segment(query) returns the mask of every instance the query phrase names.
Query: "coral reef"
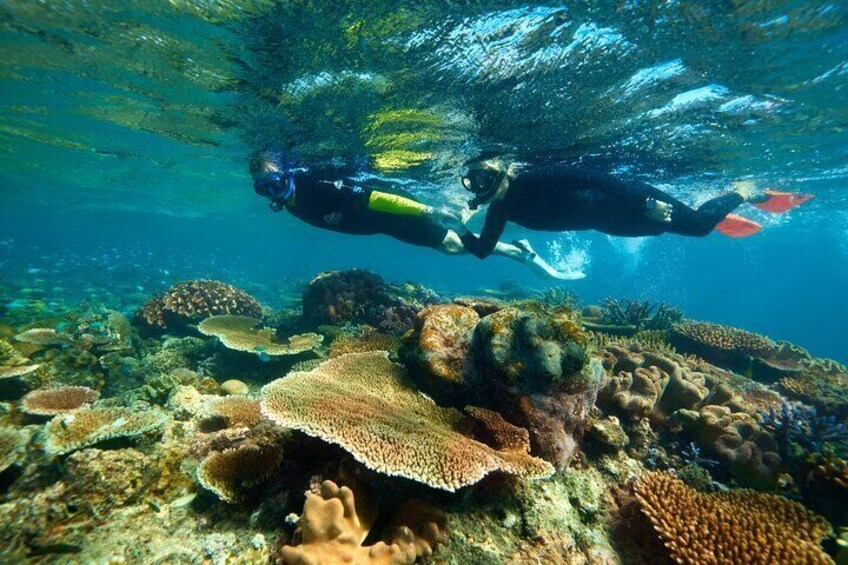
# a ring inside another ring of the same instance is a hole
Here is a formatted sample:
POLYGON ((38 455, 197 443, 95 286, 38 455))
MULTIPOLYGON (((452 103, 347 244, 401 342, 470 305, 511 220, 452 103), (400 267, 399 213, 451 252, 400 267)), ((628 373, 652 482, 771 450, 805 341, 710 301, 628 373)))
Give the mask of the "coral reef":
POLYGON ((530 479, 548 476, 554 471, 548 464, 529 455, 529 447, 499 451, 462 433, 470 428, 468 419, 456 410, 440 407, 418 393, 399 366, 389 361, 384 352, 345 355, 328 361, 310 373, 294 373, 263 387, 262 413, 282 427, 293 428, 341 446, 368 467, 384 474, 405 477, 438 488, 450 491, 475 483, 491 472, 498 470, 530 479))
POLYGON ((658 330, 662 331, 671 329, 674 324, 682 320, 683 314, 679 309, 665 304, 653 304, 649 301, 629 300, 617 300, 609 297, 599 305, 587 306, 583 311, 583 320, 586 327, 592 330, 622 336, 628 336, 646 330, 658 330))
POLYGON ((165 423, 165 415, 156 410, 138 411, 127 408, 83 408, 54 417, 45 427, 47 438, 45 449, 51 455, 61 455, 93 445, 103 441, 118 438, 132 438, 160 428, 165 423))
POLYGON ((241 501, 254 489, 270 478, 276 470, 282 458, 282 450, 275 446, 265 445, 261 446, 249 444, 213 453, 207 456, 198 468, 197 473, 198 480, 203 487, 213 492, 224 501, 232 503, 241 501))
POLYGON ((755 358, 767 358, 775 351, 776 345, 766 337, 744 330, 709 322, 685 321, 673 326, 669 338, 670 342, 681 352, 697 355, 714 364, 745 373, 751 373, 755 358))
POLYGON ((369 533, 377 516, 377 511, 362 494, 356 494, 347 486, 340 487, 331 481, 323 481, 319 493, 308 493, 299 525, 300 544, 296 546, 284 546, 281 553, 284 563, 291 565, 308 565, 314 563, 349 563, 359 565, 412 565, 418 557, 431 555, 435 545, 444 540, 444 518, 431 510, 423 511, 418 507, 399 515, 402 524, 390 530, 386 540, 367 547, 361 545, 369 533), (411 527, 406 524, 410 518, 419 518, 418 522, 411 527))
POLYGON ((15 428, 7 427, 0 427, 0 473, 4 471, 11 466, 17 464, 21 461, 28 438, 25 434, 15 428))
MULTIPOLYGON (((353 269, 346 271, 335 271, 321 273, 310 281, 303 295, 303 315, 305 320, 315 325, 331 323, 336 324, 344 322, 365 323, 385 332, 400 335, 412 327, 417 311, 422 307, 420 302, 400 296, 410 293, 390 287, 380 276, 365 270, 353 269)), ((438 296, 423 296, 425 302, 438 300, 438 296)))
POLYGON ((378 333, 372 329, 364 331, 358 335, 353 335, 344 333, 335 338, 332 342, 329 347, 328 357, 332 358, 351 353, 359 353, 373 351, 386 351, 396 355, 400 342, 396 336, 390 334, 378 333))
POLYGON ((58 387, 54 388, 38 389, 26 394, 21 400, 21 410, 27 414, 41 416, 53 416, 80 408, 86 407, 97 400, 100 395, 98 391, 85 387, 58 387))
POLYGON ((231 428, 242 427, 252 428, 259 423, 262 417, 259 400, 249 398, 249 397, 237 395, 233 395, 213 401, 209 406, 208 410, 211 417, 220 419, 223 423, 223 427, 231 428))
POLYGON ((263 328, 259 319, 243 316, 226 316, 210 316, 198 324, 198 331, 204 335, 217 337, 226 348, 238 351, 255 353, 261 355, 274 356, 293 355, 314 349, 323 342, 323 336, 313 333, 290 336, 284 342, 278 339, 274 330, 270 328, 263 328))
POLYGON ((726 564, 753 565, 794 565, 799 563, 824 564, 834 563, 821 548, 818 543, 831 532, 829 524, 797 503, 776 495, 764 494, 748 490, 738 490, 715 494, 699 493, 678 480, 664 473, 651 473, 640 478, 634 485, 634 490, 642 510, 649 519, 675 562, 683 565, 726 564))
POLYGON ((165 330, 180 329, 191 323, 197 323, 208 317, 216 315, 235 315, 257 317, 262 316, 262 307, 252 296, 237 288, 219 281, 209 280, 195 280, 179 283, 169 288, 162 294, 153 298, 137 312, 136 318, 145 330, 165 330))

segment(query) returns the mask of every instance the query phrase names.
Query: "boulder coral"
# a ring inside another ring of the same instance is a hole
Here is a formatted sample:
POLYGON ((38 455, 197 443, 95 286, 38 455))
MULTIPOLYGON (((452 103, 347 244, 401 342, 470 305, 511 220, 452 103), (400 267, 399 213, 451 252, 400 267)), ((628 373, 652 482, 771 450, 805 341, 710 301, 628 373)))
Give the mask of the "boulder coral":
POLYGON ((82 408, 54 417, 45 427, 47 439, 44 451, 52 455, 63 455, 108 440, 119 438, 132 438, 157 429, 164 425, 166 418, 164 414, 157 410, 138 411, 127 408, 82 408))
POLYGON ((288 565, 309 565, 319 563, 348 563, 352 565, 411 565, 420 557, 427 557, 431 555, 435 546, 445 539, 445 525, 444 516, 430 508, 423 512, 421 504, 397 512, 385 540, 369 546, 362 545, 377 518, 377 510, 360 491, 356 495, 350 487, 337 485, 331 481, 324 481, 317 493, 308 493, 298 530, 301 543, 294 546, 284 546, 281 551, 283 562, 288 565))
POLYGON ((472 422, 458 410, 440 407, 415 389, 400 366, 390 361, 384 351, 344 355, 327 361, 313 371, 292 373, 263 387, 262 414, 279 425, 299 430, 307 434, 341 446, 367 467, 387 475, 405 477, 449 492, 475 483, 493 471, 501 471, 528 479, 548 477, 554 470, 547 462, 529 456, 529 445, 521 449, 498 450, 470 437, 472 422))
POLYGON ((262 309, 258 301, 247 293, 231 285, 212 280, 192 280, 173 285, 162 294, 151 299, 135 315, 143 329, 161 331, 182 328, 191 323, 197 323, 208 317, 218 315, 238 315, 256 317, 262 316, 262 309))
POLYGON ((53 416, 80 408, 86 407, 97 400, 101 394, 97 391, 83 386, 69 386, 63 387, 37 389, 26 394, 21 400, 21 410, 26 414, 41 416, 53 416))
POLYGON ((313 333, 291 336, 284 341, 278 339, 274 329, 261 327, 261 320, 245 316, 221 315, 208 317, 197 325, 198 331, 204 335, 217 337, 225 347, 232 350, 270 356, 278 356, 293 355, 314 349, 323 342, 323 336, 313 333))
POLYGON ((822 518, 814 514, 798 503, 777 495, 765 494, 743 489, 719 493, 701 493, 685 485, 682 481, 663 473, 649 473, 635 482, 634 491, 642 511, 651 523, 675 562, 681 565, 760 565, 833 564, 832 560, 819 546, 820 541, 831 533, 830 525, 822 518))

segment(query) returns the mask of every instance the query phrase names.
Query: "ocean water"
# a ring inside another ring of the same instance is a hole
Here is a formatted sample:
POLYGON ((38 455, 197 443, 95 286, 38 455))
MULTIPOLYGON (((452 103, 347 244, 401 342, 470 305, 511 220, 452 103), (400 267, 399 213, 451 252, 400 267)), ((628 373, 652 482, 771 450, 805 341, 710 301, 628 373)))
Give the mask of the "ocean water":
MULTIPOLYGON (((493 1, 283 0, 55 1, 12 0, 0 2, 0 318, 6 341, 47 319, 54 329, 87 311, 118 311, 129 320, 146 302, 180 281, 213 278, 244 289, 270 310, 299 312, 305 285, 320 272, 366 269, 393 283, 413 282, 446 297, 469 295, 510 299, 509 288, 527 297, 555 288, 574 294, 582 307, 611 298, 677 306, 687 319, 715 322, 796 344, 815 357, 848 364, 848 4, 824 0, 704 2, 626 1, 526 2, 493 1), (284 212, 274 213, 254 192, 246 163, 251 152, 271 144, 307 164, 353 162, 362 176, 392 182, 427 205, 460 208, 468 198, 459 181, 465 161, 484 152, 513 155, 530 164, 555 163, 648 182, 695 206, 727 190, 733 181, 749 180, 764 188, 814 194, 814 200, 779 216, 745 205, 737 211, 764 226, 753 238, 733 239, 722 236, 621 238, 594 232, 549 233, 509 225, 504 240, 527 239, 554 267, 586 273, 579 281, 550 281, 509 259, 449 256, 382 236, 352 236, 317 229, 284 212)), ((98 553, 79 541, 30 533, 9 562, 30 554, 47 561, 105 563, 111 552, 98 553)), ((53 463, 30 457, 13 478, 0 474, 5 506, 33 498, 36 488, 63 478, 53 463)), ((827 517, 835 529, 848 524, 844 511, 817 505, 802 485, 800 466, 785 469, 798 488, 781 491, 827 517)), ((4 425, 30 428, 27 453, 41 449, 39 422, 19 418, 17 398, 8 398, 4 425)), ((809 448, 845 457, 845 400, 834 412, 833 450, 809 448)), ((449 558, 454 563, 522 562, 496 556, 459 552, 449 558)), ((189 562, 120 550, 122 562, 189 562)), ((254 396, 278 374, 244 379, 254 396)), ((216 563, 231 562, 199 542, 197 554, 216 563)), ((99 383, 104 401, 127 392, 109 384, 99 383)), ((50 355, 18 348, 36 363, 51 364, 50 355)), ((748 486, 743 479, 713 476, 729 486, 748 486)), ((257 529, 270 541, 274 534, 264 517, 257 529)), ((161 499, 194 493, 174 487, 161 499)), ((222 537, 231 530, 212 519, 222 537)), ((211 375, 238 378, 230 369, 211 375)), ((203 377, 203 363, 188 367, 203 377)), ((165 406, 167 394, 148 403, 165 406)))

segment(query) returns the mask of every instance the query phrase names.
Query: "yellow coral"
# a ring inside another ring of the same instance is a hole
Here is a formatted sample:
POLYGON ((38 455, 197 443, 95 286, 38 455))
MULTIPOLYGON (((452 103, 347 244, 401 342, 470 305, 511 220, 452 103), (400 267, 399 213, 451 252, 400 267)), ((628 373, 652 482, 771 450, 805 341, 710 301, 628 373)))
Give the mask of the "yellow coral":
POLYGON ((419 556, 431 555, 433 546, 444 540, 444 520, 432 512, 420 513, 420 506, 404 513, 400 518, 405 524, 394 528, 386 542, 378 542, 371 546, 360 546, 368 535, 377 515, 376 508, 360 495, 356 495, 348 486, 339 487, 331 481, 325 481, 321 486, 319 494, 311 493, 307 496, 299 527, 302 544, 295 546, 283 546, 281 553, 284 563, 290 565, 304 565, 344 563, 352 565, 412 565, 419 556), (414 531, 405 523, 411 518, 419 518, 420 522, 414 531))
POLYGON ((263 387, 262 413, 280 426, 292 428, 341 446, 368 467, 384 474, 404 477, 450 491, 475 483, 491 472, 498 470, 530 479, 546 477, 553 473, 552 465, 529 455, 529 445, 522 450, 499 451, 465 435, 473 424, 457 410, 440 407, 413 387, 400 366, 392 363, 383 351, 345 355, 327 361, 311 372, 292 373, 263 387))
POLYGON ((652 473, 644 476, 635 483, 634 490, 642 511, 649 519, 676 563, 683 565, 766 565, 829 564, 834 563, 817 544, 832 531, 827 521, 811 512, 798 503, 780 496, 743 489, 714 494, 701 493, 687 486, 681 481, 665 473, 652 473))

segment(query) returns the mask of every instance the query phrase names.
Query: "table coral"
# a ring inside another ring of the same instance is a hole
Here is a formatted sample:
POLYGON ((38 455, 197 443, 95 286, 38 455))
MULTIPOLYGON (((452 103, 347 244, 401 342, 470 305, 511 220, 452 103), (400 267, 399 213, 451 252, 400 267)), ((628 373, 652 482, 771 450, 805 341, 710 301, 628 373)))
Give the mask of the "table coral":
POLYGON ((208 317, 216 315, 240 315, 258 317, 262 315, 262 307, 252 296, 237 288, 219 281, 209 280, 194 280, 179 283, 170 287, 162 294, 153 298, 137 312, 136 319, 147 329, 163 330, 182 327, 189 323, 196 323, 208 317))
POLYGON ((213 492, 224 501, 232 503, 241 501, 255 488, 271 477, 278 467, 282 459, 282 450, 276 446, 247 444, 208 455, 197 469, 198 480, 203 487, 213 492))
POLYGON ((77 386, 62 387, 39 389, 30 392, 21 399, 21 410, 28 414, 42 416, 53 416, 90 405, 99 398, 100 393, 87 387, 77 386))
POLYGON ((208 317, 198 325, 198 331, 204 335, 217 337, 226 348, 238 351, 275 356, 292 355, 312 350, 323 342, 323 336, 313 333, 291 336, 284 341, 279 340, 276 335, 274 329, 261 327, 261 321, 255 318, 244 316, 221 315, 208 317))
POLYGON ((687 486, 683 482, 664 473, 652 473, 642 477, 633 486, 642 511, 649 519, 675 562, 682 565, 759 565, 831 564, 832 560, 817 544, 831 532, 828 523, 799 504, 777 495, 765 494, 743 489, 713 494, 701 493, 687 486))
POLYGON ((166 416, 157 410, 138 411, 128 408, 83 408, 54 417, 45 427, 47 438, 45 449, 49 455, 62 455, 107 440, 122 437, 132 438, 161 427, 165 422, 166 416))
POLYGON ((209 405, 209 412, 212 417, 216 417, 221 419, 227 428, 245 427, 251 428, 258 424, 262 417, 259 400, 240 395, 233 395, 215 400, 209 405))
POLYGON ((361 545, 367 536, 377 515, 376 510, 364 497, 345 486, 340 487, 331 481, 323 481, 319 493, 308 494, 299 524, 301 543, 295 546, 284 546, 281 551, 283 562, 288 565, 309 565, 317 563, 348 563, 352 565, 412 565, 418 557, 431 555, 434 546, 444 540, 444 518, 432 510, 422 511, 420 505, 402 513, 398 512, 393 522, 396 526, 384 541, 368 546, 361 545))
POLYGON ((440 407, 415 389, 400 366, 389 361, 386 352, 347 354, 327 361, 311 372, 292 373, 263 387, 262 413, 281 426, 296 429, 341 446, 369 468, 388 475, 405 477, 438 488, 450 491, 475 483, 491 472, 498 470, 530 479, 549 476, 554 470, 547 462, 529 456, 529 445, 523 450, 499 451, 467 436, 471 423, 458 410, 440 407))

